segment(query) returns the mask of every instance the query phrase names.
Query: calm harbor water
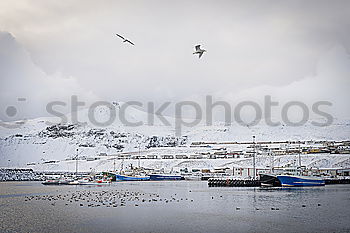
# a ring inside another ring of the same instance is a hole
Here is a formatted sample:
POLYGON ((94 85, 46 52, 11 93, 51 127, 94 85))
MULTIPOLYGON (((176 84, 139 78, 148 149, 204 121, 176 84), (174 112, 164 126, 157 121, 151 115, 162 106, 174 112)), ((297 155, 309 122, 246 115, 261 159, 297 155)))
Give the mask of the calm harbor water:
POLYGON ((169 232, 350 232, 350 185, 332 185, 324 187, 292 188, 207 188, 207 182, 172 181, 166 182, 130 182, 116 183, 106 186, 44 186, 39 182, 10 182, 0 183, 0 232, 169 232))

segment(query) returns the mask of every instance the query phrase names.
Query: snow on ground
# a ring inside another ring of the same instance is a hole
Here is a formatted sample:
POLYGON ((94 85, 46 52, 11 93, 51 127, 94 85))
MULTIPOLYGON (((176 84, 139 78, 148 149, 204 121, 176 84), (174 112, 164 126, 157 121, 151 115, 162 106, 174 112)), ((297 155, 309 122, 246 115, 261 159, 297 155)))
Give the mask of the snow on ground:
MULTIPOLYGON (((79 124, 71 124, 71 114, 67 116, 68 122, 63 124, 50 126, 47 122, 58 123, 61 119, 53 118, 41 118, 29 120, 19 128, 0 128, 0 167, 19 167, 33 162, 37 163, 52 160, 63 160, 76 156, 78 150, 79 157, 95 157, 101 154, 113 155, 123 153, 136 153, 140 150, 143 155, 158 154, 193 154, 210 151, 210 148, 194 148, 188 146, 193 142, 203 141, 218 142, 239 142, 252 140, 252 135, 256 136, 257 141, 327 140, 350 140, 350 120, 335 120, 332 125, 325 127, 317 127, 309 123, 299 127, 294 127, 282 125, 275 127, 268 126, 262 122, 255 126, 243 126, 236 123, 230 126, 226 126, 222 123, 216 123, 211 126, 199 125, 189 128, 184 128, 181 136, 176 136, 174 125, 168 126, 161 125, 159 119, 155 116, 155 125, 146 124, 136 127, 125 126, 117 116, 116 121, 107 127, 94 126, 87 118, 87 109, 77 112, 79 124)), ((126 117, 130 122, 145 121, 149 117, 148 113, 129 107, 126 117)), ((86 162, 86 169, 107 169, 111 161, 105 160, 86 162)), ((154 161, 145 162, 147 166, 162 166, 171 167, 176 165, 179 161, 154 161)), ((97 109, 95 118, 99 121, 105 120, 109 109, 97 109)), ((58 164, 46 165, 56 169, 72 169, 69 162, 65 161, 58 164)), ((228 161, 209 161, 200 162, 204 166, 220 166, 228 161)), ((327 156, 321 161, 315 162, 315 164, 327 164, 328 158, 327 156)), ((168 121, 173 123, 175 119, 167 117, 168 121)), ((119 109, 119 104, 115 103, 116 108, 119 109)), ((334 164, 333 159, 329 164, 334 164)), ((196 159, 193 163, 199 163, 196 159)), ((232 149, 243 149, 237 147, 232 149)), ((332 158, 333 154, 328 156, 332 158)))
MULTIPOLYGON (((191 169, 198 169, 231 168, 252 168, 252 158, 228 159, 139 159, 124 159, 126 160, 116 159, 112 156, 105 156, 99 160, 92 161, 80 160, 78 162, 78 170, 81 172, 90 172, 113 171, 114 169, 119 170, 123 167, 125 169, 131 166, 136 167, 139 165, 145 168, 154 169, 164 169, 164 172, 177 171, 184 168, 191 169)), ((330 155, 324 154, 314 154, 312 155, 302 155, 302 165, 311 168, 332 168, 349 167, 350 163, 350 154, 334 154, 330 155)), ((64 160, 56 163, 48 164, 44 164, 40 163, 29 167, 37 171, 66 171, 75 172, 76 160, 64 160)), ((298 164, 298 155, 285 155, 281 156, 274 156, 273 165, 277 167, 288 165, 295 166, 298 164)), ((261 168, 265 168, 271 166, 272 160, 270 156, 258 156, 256 160, 256 167, 261 168)))

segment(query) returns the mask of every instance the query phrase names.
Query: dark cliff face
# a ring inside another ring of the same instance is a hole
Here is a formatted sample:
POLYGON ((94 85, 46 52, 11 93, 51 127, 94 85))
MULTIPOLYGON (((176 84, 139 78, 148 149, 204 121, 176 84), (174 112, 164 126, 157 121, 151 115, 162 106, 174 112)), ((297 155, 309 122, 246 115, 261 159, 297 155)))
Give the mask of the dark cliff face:
POLYGON ((162 137, 154 136, 152 137, 148 137, 147 139, 147 143, 146 148, 163 147, 174 147, 182 145, 185 145, 187 142, 187 138, 185 137, 176 137, 170 136, 162 137))
POLYGON ((102 146, 108 149, 114 148, 116 152, 122 152, 126 147, 137 148, 141 148, 170 147, 174 147, 184 145, 188 142, 187 137, 161 136, 146 136, 138 133, 118 132, 115 130, 96 128, 92 128, 75 124, 56 124, 47 127, 44 129, 37 132, 33 132, 26 134, 16 134, 0 139, 10 144, 21 144, 26 143, 41 144, 45 144, 49 141, 53 141, 60 139, 68 140, 69 144, 76 144, 77 147, 90 148, 98 147, 102 146))
POLYGON ((181 145, 185 145, 187 142, 187 137, 161 136, 156 136, 148 137, 143 135, 137 134, 132 134, 124 132, 120 132, 110 131, 107 129, 99 129, 95 128, 89 129, 83 129, 78 125, 69 124, 65 125, 61 124, 57 124, 48 127, 40 132, 38 133, 39 137, 56 139, 57 138, 68 138, 79 137, 82 139, 94 139, 93 143, 85 143, 84 140, 80 142, 79 146, 84 147, 95 147, 95 145, 101 143, 107 148, 114 148, 121 151, 125 148, 125 144, 132 143, 136 138, 137 143, 143 144, 141 146, 146 148, 163 147, 175 147, 181 145))

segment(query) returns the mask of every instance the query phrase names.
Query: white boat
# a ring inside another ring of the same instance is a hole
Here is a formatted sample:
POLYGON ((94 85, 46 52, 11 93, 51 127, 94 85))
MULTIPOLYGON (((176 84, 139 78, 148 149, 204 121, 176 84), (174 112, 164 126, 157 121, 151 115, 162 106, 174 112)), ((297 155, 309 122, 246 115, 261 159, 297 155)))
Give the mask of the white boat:
POLYGON ((47 180, 41 183, 44 185, 67 185, 72 181, 74 181, 70 178, 65 177, 61 177, 58 179, 53 179, 47 180))
POLYGON ((79 185, 79 181, 77 180, 75 180, 68 183, 70 185, 79 185))
POLYGON ((41 183, 44 185, 59 185, 59 180, 46 180, 41 183))
POLYGON ((94 179, 91 177, 87 178, 86 178, 78 180, 78 184, 81 185, 102 185, 111 184, 111 179, 109 178, 104 178, 106 177, 94 179))
POLYGON ((202 180, 202 175, 200 174, 191 174, 187 175, 184 175, 184 179, 188 181, 198 181, 202 180))

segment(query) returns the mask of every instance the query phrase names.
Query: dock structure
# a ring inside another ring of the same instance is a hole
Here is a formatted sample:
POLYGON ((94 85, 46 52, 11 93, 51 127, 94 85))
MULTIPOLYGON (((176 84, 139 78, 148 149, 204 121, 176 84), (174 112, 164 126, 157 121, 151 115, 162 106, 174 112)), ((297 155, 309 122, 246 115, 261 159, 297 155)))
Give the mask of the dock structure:
POLYGON ((208 186, 211 187, 257 187, 261 186, 261 182, 258 180, 251 180, 253 179, 245 180, 240 179, 224 178, 210 178, 208 181, 208 186))
MULTIPOLYGON (((208 180, 208 186, 211 187, 257 187, 261 186, 261 181, 259 180, 255 180, 251 179, 247 180, 242 179, 224 178, 211 178, 209 179, 208 180)), ((326 185, 339 184, 350 184, 350 179, 346 178, 335 178, 331 179, 325 179, 325 183, 326 185)))
POLYGON ((325 183, 326 185, 339 184, 350 184, 350 179, 346 179, 345 178, 341 179, 325 179, 325 183))

